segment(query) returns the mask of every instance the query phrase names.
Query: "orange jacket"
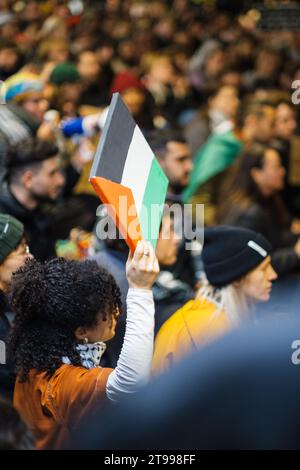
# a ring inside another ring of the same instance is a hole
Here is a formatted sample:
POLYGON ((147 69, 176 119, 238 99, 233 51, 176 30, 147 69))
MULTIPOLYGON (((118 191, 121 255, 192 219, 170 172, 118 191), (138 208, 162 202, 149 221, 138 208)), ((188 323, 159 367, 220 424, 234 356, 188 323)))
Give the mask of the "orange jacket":
POLYGON ((83 367, 70 365, 61 365, 50 379, 46 377, 44 372, 31 371, 26 382, 22 383, 17 379, 14 392, 14 405, 21 415, 24 421, 31 430, 36 439, 36 445, 38 449, 60 449, 64 441, 68 439, 70 431, 74 430, 82 416, 93 407, 102 405, 106 400, 106 385, 108 377, 112 370, 107 368, 99 368, 87 369, 83 367))
POLYGON ((155 341, 152 368, 154 374, 161 373, 169 369, 172 364, 177 362, 185 355, 194 350, 199 349, 218 337, 222 335, 227 331, 232 328, 231 324, 224 312, 222 311, 216 313, 217 308, 215 304, 207 299, 192 300, 188 302, 165 322, 159 331, 155 341))

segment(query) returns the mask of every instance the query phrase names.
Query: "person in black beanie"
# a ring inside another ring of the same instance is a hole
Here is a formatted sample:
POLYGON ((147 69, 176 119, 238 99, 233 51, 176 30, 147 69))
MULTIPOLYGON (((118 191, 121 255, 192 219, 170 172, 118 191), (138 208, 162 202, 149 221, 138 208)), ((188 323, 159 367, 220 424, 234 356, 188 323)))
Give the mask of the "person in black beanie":
POLYGON ((6 342, 10 329, 10 325, 9 316, 10 310, 7 299, 7 294, 9 290, 13 273, 17 271, 25 262, 26 259, 30 257, 29 251, 24 236, 24 227, 22 223, 10 215, 4 214, 0 214, 0 395, 8 400, 12 400, 15 379, 14 366, 11 361, 7 358, 6 342))
POLYGON ((251 230, 228 226, 219 226, 205 230, 202 257, 205 275, 197 292, 195 299, 188 302, 168 319, 158 333, 155 343, 153 362, 153 373, 160 373, 168 369, 173 363, 178 361, 186 354, 194 350, 200 349, 208 343, 239 325, 242 320, 250 320, 255 302, 265 302, 269 300, 273 281, 278 277, 272 266, 270 254, 272 250, 270 243, 260 234, 251 230))

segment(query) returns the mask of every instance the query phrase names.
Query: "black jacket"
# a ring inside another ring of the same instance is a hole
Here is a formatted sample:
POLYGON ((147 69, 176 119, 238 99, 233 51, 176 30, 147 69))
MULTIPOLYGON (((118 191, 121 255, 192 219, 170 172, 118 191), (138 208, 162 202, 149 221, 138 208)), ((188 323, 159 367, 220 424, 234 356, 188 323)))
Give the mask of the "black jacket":
POLYGON ((14 364, 8 359, 7 354, 7 341, 8 335, 10 331, 10 324, 6 316, 6 312, 10 310, 9 309, 4 295, 0 290, 0 339, 1 343, 0 372, 0 396, 5 398, 12 401, 15 380, 14 364))
POLYGON ((31 252, 38 260, 45 260, 55 256, 55 244, 58 239, 64 239, 68 238, 70 231, 73 227, 81 227, 86 230, 91 230, 94 224, 95 220, 96 209, 99 203, 98 199, 94 196, 86 195, 76 195, 62 199, 54 203, 42 203, 35 209, 31 211, 18 202, 9 189, 7 183, 3 183, 0 195, 0 213, 7 213, 15 217, 24 224, 25 232, 31 252))
POLYGON ((257 200, 251 204, 249 208, 245 210, 237 205, 231 207, 226 216, 219 221, 223 224, 234 225, 254 230, 264 235, 270 242, 273 248, 272 261, 273 266, 279 275, 283 275, 300 269, 300 261, 293 248, 297 241, 299 236, 292 233, 289 229, 290 221, 288 215, 284 213, 277 213, 277 206, 278 200, 274 198, 269 198, 264 200, 257 200))
POLYGON ((33 210, 30 210, 21 205, 12 194, 6 184, 0 194, 0 212, 12 215, 24 224, 25 231, 31 252, 37 259, 44 260, 55 255, 55 238, 53 228, 53 219, 50 213, 48 213, 39 207, 33 210))
POLYGON ((293 181, 297 175, 295 175, 295 166, 297 162, 293 163, 294 158, 294 153, 299 154, 299 137, 295 136, 292 141, 293 145, 291 145, 291 141, 283 139, 275 139, 276 147, 279 152, 281 156, 282 163, 285 168, 286 172, 284 189, 282 190, 281 195, 286 207, 293 216, 299 218, 300 216, 300 192, 299 177, 297 177, 297 182, 293 181))

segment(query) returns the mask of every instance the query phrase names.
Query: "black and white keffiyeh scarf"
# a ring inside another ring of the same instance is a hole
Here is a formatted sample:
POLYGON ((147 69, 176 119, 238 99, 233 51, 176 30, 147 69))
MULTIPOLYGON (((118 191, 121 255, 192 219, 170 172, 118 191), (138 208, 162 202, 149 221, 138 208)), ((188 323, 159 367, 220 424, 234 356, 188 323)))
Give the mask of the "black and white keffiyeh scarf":
MULTIPOLYGON (((91 368, 99 367, 100 365, 101 358, 104 353, 106 349, 106 344, 102 342, 94 342, 96 343, 77 344, 76 349, 80 354, 82 366, 88 369, 93 369, 91 368)), ((62 361, 65 364, 69 364, 71 363, 68 357, 63 357, 62 361)))

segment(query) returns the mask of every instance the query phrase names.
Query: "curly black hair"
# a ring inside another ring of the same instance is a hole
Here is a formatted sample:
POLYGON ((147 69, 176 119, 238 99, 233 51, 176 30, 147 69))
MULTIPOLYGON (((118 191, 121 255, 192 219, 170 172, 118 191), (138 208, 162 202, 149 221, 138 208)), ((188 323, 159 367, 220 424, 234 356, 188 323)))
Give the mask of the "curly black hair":
POLYGON ((45 371, 49 378, 62 363, 62 357, 67 356, 73 365, 80 365, 80 357, 75 347, 76 343, 75 332, 78 327, 85 327, 89 328, 97 325, 100 315, 103 320, 109 320, 121 310, 121 296, 120 291, 113 277, 103 268, 99 267, 95 261, 78 261, 56 258, 45 262, 30 260, 13 276, 10 295, 10 303, 16 315, 9 342, 10 355, 14 358, 17 371, 20 381, 26 381, 30 370, 45 371))

